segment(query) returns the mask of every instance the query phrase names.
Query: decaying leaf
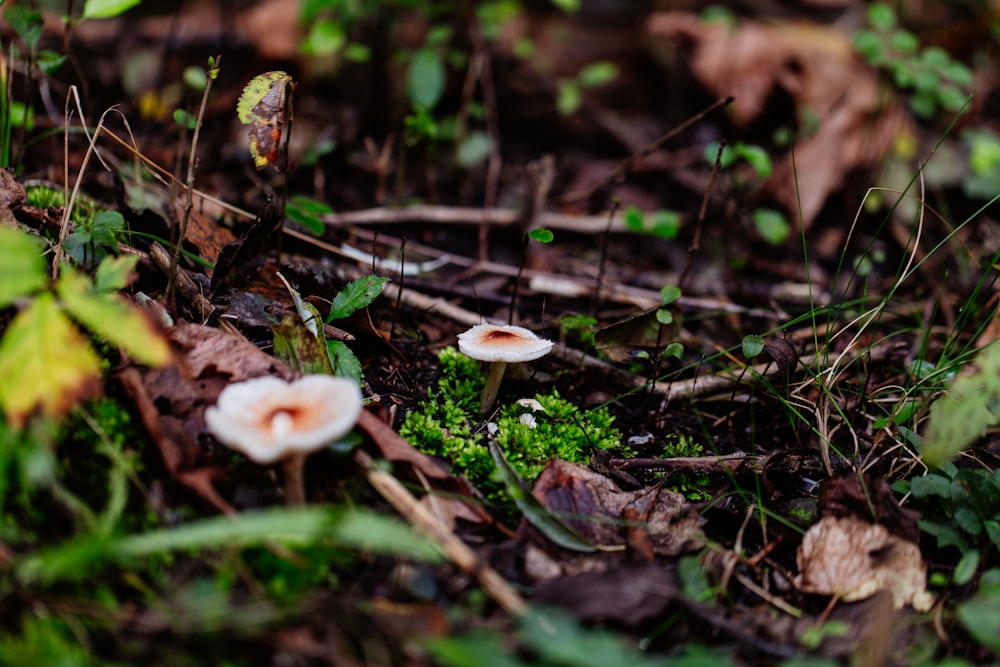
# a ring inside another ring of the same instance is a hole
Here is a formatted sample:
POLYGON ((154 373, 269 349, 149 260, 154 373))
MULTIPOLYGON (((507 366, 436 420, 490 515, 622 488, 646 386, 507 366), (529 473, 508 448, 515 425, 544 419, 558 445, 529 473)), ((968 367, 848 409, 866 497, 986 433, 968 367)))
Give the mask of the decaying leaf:
POLYGON ((795 140, 793 165, 791 153, 781 160, 764 186, 765 193, 794 215, 801 205, 801 223, 807 228, 831 193, 840 187, 851 170, 875 166, 911 121, 898 104, 886 104, 876 72, 861 61, 842 28, 789 21, 741 21, 737 27, 702 20, 695 12, 665 12, 653 15, 647 27, 653 38, 665 40, 674 61, 682 59, 704 87, 721 97, 733 95, 736 99, 730 107, 733 122, 744 128, 759 120, 774 95, 782 92, 793 100, 800 129, 815 126, 815 132, 795 140), (689 54, 685 48, 681 58, 676 58, 680 45, 691 45, 689 54))
MULTIPOLYGON (((536 481, 532 492, 540 502, 591 543, 606 546, 630 544, 632 531, 641 530, 657 555, 672 556, 700 548, 706 540, 701 528, 706 520, 689 505, 683 495, 658 487, 629 491, 621 491, 610 479, 581 466, 554 458, 536 481)), ((535 546, 526 552, 526 568, 534 579, 543 580, 586 571, 600 571, 620 561, 620 553, 609 559, 607 553, 568 555, 562 551, 556 559, 535 546)))
POLYGON ((269 164, 273 165, 277 158, 284 125, 289 111, 291 94, 294 89, 294 83, 290 75, 282 71, 271 71, 254 77, 247 85, 238 101, 237 112, 240 122, 251 126, 249 132, 249 149, 257 169, 261 169, 269 164))
POLYGON ((837 596, 847 602, 865 599, 880 591, 887 591, 892 595, 894 608, 899 609, 909 604, 918 611, 928 611, 935 600, 925 589, 926 567, 916 544, 890 534, 885 526, 866 522, 856 517, 837 518, 829 516, 823 518, 806 532, 797 554, 797 563, 800 573, 795 582, 803 592, 837 596))

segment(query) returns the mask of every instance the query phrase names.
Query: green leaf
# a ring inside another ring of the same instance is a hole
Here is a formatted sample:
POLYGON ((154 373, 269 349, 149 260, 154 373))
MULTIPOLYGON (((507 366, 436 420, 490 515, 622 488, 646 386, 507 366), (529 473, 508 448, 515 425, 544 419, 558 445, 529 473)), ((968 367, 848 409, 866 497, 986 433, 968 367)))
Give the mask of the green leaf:
POLYGON ((551 230, 544 228, 537 228, 532 230, 528 234, 529 238, 530 238, 541 243, 551 243, 555 236, 551 230))
POLYGON ((43 287, 48 280, 40 242, 37 237, 0 225, 0 248, 4 248, 0 255, 0 308, 5 308, 13 303, 19 298, 30 294, 43 287))
POLYGON ((955 378, 949 391, 932 404, 926 430, 920 449, 924 462, 931 467, 939 466, 972 444, 983 435, 988 427, 997 424, 1000 407, 1000 345, 994 343, 979 351, 972 362, 965 367, 955 378))
POLYGON ((327 341, 327 351, 334 375, 353 379, 360 384, 363 378, 363 370, 360 361, 350 348, 342 341, 327 341))
POLYGON ((38 12, 25 5, 12 5, 5 10, 3 16, 13 30, 24 42, 30 51, 34 51, 41 36, 44 28, 44 21, 42 15, 38 12))
POLYGON ((656 319, 660 324, 664 325, 668 325, 672 324, 673 320, 673 313, 669 309, 661 308, 656 310, 655 315, 656 319))
POLYGON ((141 0, 86 0, 82 15, 82 19, 95 19, 112 18, 118 16, 131 8, 140 4, 141 0))
POLYGON ((429 539, 415 532, 410 526, 395 518, 371 512, 358 510, 346 514, 335 524, 331 536, 338 544, 363 551, 406 558, 431 563, 439 563, 443 561, 442 555, 436 544, 429 539))
POLYGON ((955 568, 953 576, 953 584, 960 586, 965 585, 971 581, 977 570, 980 562, 980 552, 976 550, 970 550, 964 554, 955 568))
POLYGON ((742 351, 745 357, 752 359, 756 358, 763 350, 765 341, 763 337, 759 335, 746 335, 742 342, 742 351))
POLYGON ((368 306, 381 294, 385 284, 389 282, 389 278, 373 275, 367 275, 359 278, 346 285, 333 299, 327 321, 348 317, 355 312, 368 306))
POLYGON ((761 146, 746 144, 739 144, 739 155, 750 164, 759 178, 764 179, 768 178, 773 170, 772 162, 768 153, 761 146))
POLYGON ((558 546, 577 552, 594 552, 596 547, 544 507, 538 499, 524 488, 524 482, 510 464, 496 440, 490 437, 488 445, 490 453, 496 466, 497 473, 504 484, 507 492, 523 515, 525 519, 548 539, 558 546))
POLYGON ((561 115, 570 115, 576 112, 579 108, 582 102, 582 92, 578 82, 572 79, 560 79, 557 84, 557 109, 561 115))
POLYGON ((666 306, 676 301, 682 294, 680 287, 675 285, 666 285, 660 289, 661 305, 666 306))
POLYGON ((39 68, 45 75, 54 75, 61 67, 67 59, 67 56, 50 49, 43 49, 38 54, 36 61, 39 68))
POLYGON ((763 239, 772 245, 779 245, 785 242, 790 234, 791 230, 791 226, 785 216, 777 210, 765 208, 758 208, 753 211, 751 217, 756 228, 763 239))
POLYGON ((128 285, 139 259, 137 255, 124 255, 114 258, 107 258, 96 268, 94 290, 99 293, 116 291, 128 285))
POLYGON ((679 212, 667 209, 662 209, 654 212, 652 216, 650 232, 656 236, 668 240, 673 240, 678 236, 681 226, 681 217, 679 212))
POLYGON ((880 3, 874 3, 869 6, 867 11, 868 21, 872 26, 880 30, 886 31, 891 29, 896 26, 897 20, 895 10, 886 4, 880 3))
POLYGON ((133 305, 116 294, 97 292, 85 276, 67 267, 62 271, 57 286, 57 293, 65 309, 95 334, 124 349, 127 353, 146 365, 159 366, 167 364, 172 355, 168 342, 147 317, 133 305))
POLYGON ((638 208, 633 205, 626 208, 623 217, 623 221, 626 228, 635 232, 643 232, 645 229, 643 212, 638 208))
POLYGON ((480 131, 473 131, 458 145, 456 153, 456 160, 461 167, 469 168, 484 162, 489 156, 492 150, 492 142, 487 133, 480 131))
POLYGON ((330 215, 334 212, 332 207, 325 203, 302 195, 296 195, 290 199, 286 208, 286 214, 289 220, 298 224, 315 236, 321 236, 327 227, 322 219, 322 216, 330 215))
POLYGON ((445 67, 441 56, 437 51, 430 49, 422 49, 416 53, 409 66, 406 79, 408 98, 413 107, 431 110, 438 104, 444 91, 445 81, 445 67))
POLYGON ((619 74, 619 70, 615 64, 607 61, 600 61, 588 65, 581 70, 578 76, 579 83, 585 88, 593 88, 610 82, 617 78, 619 74))
POLYGON ((8 326, 0 345, 0 402, 9 423, 18 430, 36 409, 51 417, 60 417, 80 401, 97 393, 101 369, 100 360, 80 333, 59 307, 51 293, 44 292, 27 308, 19 313, 8 326))
POLYGON ((676 342, 672 342, 665 347, 662 354, 663 357, 673 357, 679 360, 683 355, 684 349, 683 344, 676 342))
POLYGON ((995 653, 1000 653, 1000 589, 991 589, 986 591, 981 591, 974 597, 967 602, 959 606, 957 615, 959 619, 973 638, 995 653))

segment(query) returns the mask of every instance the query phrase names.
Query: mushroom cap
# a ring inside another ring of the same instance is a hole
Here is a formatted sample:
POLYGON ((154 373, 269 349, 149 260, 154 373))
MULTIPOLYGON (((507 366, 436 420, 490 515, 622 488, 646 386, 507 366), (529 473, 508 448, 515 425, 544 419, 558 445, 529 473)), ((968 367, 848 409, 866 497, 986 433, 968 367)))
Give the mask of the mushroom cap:
POLYGON ((458 335, 458 347, 463 354, 479 361, 518 363, 532 360, 542 357, 550 351, 553 345, 552 341, 540 338, 534 333, 526 328, 508 325, 479 324, 458 335))
POLYGON ((308 375, 289 383, 277 377, 267 376, 228 385, 220 394, 216 404, 206 410, 205 419, 208 428, 218 440, 258 463, 267 464, 296 453, 312 452, 342 437, 354 427, 362 411, 362 396, 360 388, 353 380, 325 375, 308 375))

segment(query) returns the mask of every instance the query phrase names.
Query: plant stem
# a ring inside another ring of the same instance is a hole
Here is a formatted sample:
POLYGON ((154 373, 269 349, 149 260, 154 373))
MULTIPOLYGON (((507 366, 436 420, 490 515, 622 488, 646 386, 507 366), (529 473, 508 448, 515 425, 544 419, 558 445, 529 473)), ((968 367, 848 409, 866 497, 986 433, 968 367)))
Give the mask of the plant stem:
POLYGON ((491 364, 486 384, 481 395, 481 404, 480 408, 481 414, 485 416, 489 411, 495 401, 501 381, 503 377, 507 363, 502 361, 491 362, 491 364))
POLYGON ((282 464, 285 484, 285 495, 286 505, 291 506, 301 506, 306 504, 304 481, 304 466, 306 455, 302 453, 296 453, 283 460, 282 464))

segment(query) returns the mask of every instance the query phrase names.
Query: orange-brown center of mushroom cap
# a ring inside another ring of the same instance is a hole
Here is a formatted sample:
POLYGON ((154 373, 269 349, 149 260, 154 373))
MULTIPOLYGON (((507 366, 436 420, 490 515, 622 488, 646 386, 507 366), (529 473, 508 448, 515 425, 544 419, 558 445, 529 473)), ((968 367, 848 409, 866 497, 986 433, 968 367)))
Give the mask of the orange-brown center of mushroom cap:
POLYGON ((524 337, 516 333, 500 329, 495 329, 488 332, 484 338, 488 341, 499 341, 504 342, 509 341, 512 339, 519 340, 523 340, 524 337))

